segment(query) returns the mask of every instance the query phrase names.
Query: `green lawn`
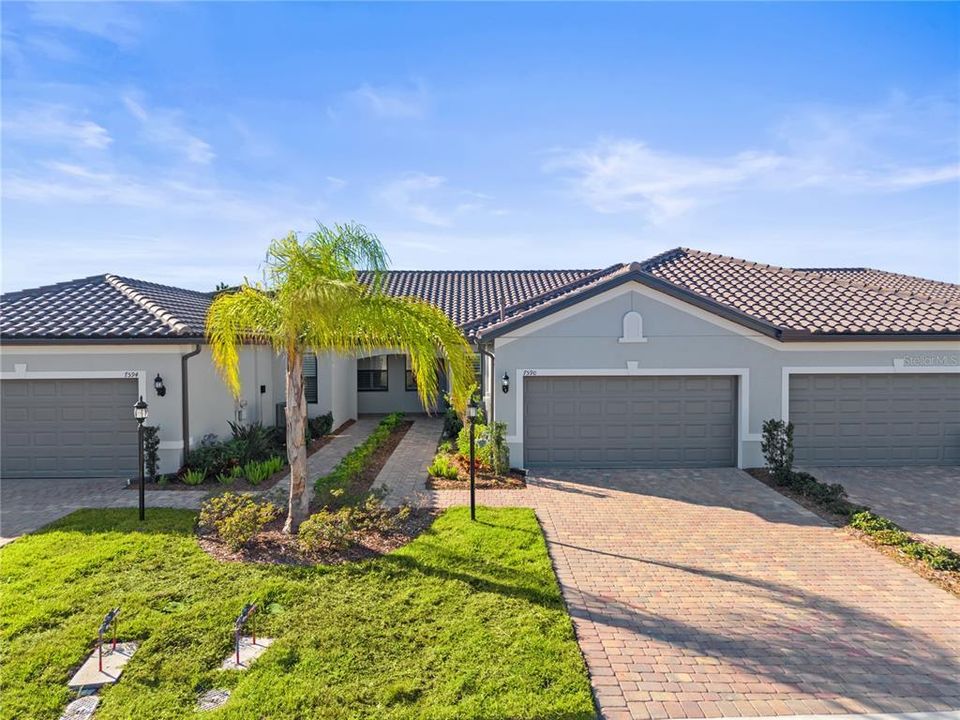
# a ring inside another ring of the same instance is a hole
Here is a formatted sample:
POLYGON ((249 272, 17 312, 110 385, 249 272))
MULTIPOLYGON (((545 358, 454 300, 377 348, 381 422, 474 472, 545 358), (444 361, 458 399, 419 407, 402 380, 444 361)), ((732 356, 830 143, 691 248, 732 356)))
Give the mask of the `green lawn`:
POLYGON ((534 514, 526 509, 482 509, 479 523, 471 524, 462 507, 444 513, 429 531, 401 550, 370 562, 338 567, 296 568, 218 563, 200 551, 193 535, 194 512, 150 509, 145 529, 139 529, 134 510, 83 510, 0 550, 2 593, 0 615, 0 718, 56 718, 71 698, 65 685, 72 671, 86 655, 99 622, 110 606, 121 605, 121 639, 142 642, 117 686, 104 690, 96 720, 115 718, 412 718, 594 718, 588 679, 534 514), (218 670, 221 659, 231 650, 231 623, 244 602, 250 600, 270 609, 260 617, 258 634, 276 638, 275 645, 245 674, 218 670), (233 687, 232 698, 221 711, 194 713, 197 693, 211 687, 233 687))

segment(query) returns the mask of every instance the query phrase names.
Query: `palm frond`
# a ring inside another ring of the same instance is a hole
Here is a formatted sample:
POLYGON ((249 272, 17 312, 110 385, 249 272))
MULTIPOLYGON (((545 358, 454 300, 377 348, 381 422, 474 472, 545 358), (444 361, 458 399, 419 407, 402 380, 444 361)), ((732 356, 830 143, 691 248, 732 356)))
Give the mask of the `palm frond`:
POLYGON ((222 293, 213 300, 207 314, 206 327, 207 338, 211 348, 212 360, 228 387, 235 396, 239 396, 241 388, 239 372, 239 347, 246 342, 267 342, 279 351, 287 345, 286 329, 281 308, 274 299, 259 288, 245 285, 234 292, 222 293))

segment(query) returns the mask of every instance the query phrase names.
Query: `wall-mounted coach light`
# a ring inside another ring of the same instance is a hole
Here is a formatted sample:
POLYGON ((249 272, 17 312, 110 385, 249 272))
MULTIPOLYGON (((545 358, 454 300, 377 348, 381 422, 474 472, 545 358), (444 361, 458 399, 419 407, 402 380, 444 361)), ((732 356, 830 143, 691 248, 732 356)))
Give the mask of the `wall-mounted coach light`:
POLYGON ((510 385, 510 379, 508 373, 504 371, 501 381, 501 385, 503 393, 508 393, 510 385))
POLYGON ((162 397, 166 395, 166 389, 162 378, 160 374, 158 373, 154 380, 154 386, 157 396, 162 397))

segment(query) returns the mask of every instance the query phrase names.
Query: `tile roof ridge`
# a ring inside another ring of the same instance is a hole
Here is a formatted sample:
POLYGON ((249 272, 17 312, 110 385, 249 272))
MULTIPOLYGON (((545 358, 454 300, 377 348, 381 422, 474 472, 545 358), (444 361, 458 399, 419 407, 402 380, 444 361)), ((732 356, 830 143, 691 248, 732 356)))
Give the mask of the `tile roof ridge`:
POLYGON ((507 306, 499 306, 495 311, 486 314, 471 321, 465 325, 464 329, 470 328, 467 334, 471 334, 476 330, 492 320, 496 323, 504 321, 511 313, 522 312, 538 304, 545 303, 571 292, 575 292, 580 286, 586 285, 608 275, 612 275, 628 267, 622 263, 617 263, 606 268, 591 271, 589 275, 579 278, 535 296, 507 306))
POLYGON ((149 286, 155 288, 206 297, 211 298, 215 296, 215 291, 196 290, 172 285, 122 276, 108 274, 104 277, 112 277, 128 285, 133 284, 149 286))
POLYGON ((3 293, 0 297, 5 301, 20 299, 22 297, 34 296, 57 290, 69 288, 85 283, 95 281, 106 282, 108 274, 98 274, 85 277, 68 280, 32 288, 26 288, 19 290, 3 293))
MULTIPOLYGON (((518 274, 525 273, 529 274, 546 273, 595 273, 601 270, 596 268, 556 268, 546 269, 539 269, 390 269, 383 271, 383 274, 400 273, 443 274, 518 274)), ((370 274, 371 271, 361 270, 358 275, 370 274)))
MULTIPOLYGON (((854 279, 850 279, 824 271, 828 269, 819 269, 817 270, 795 270, 804 274, 814 276, 818 282, 878 293, 883 295, 916 300, 929 304, 952 308, 960 308, 960 302, 950 300, 935 298, 923 293, 906 290, 900 290, 874 283, 869 283, 854 279)), ((865 271, 880 272, 898 277, 954 286, 957 284, 933 280, 929 280, 925 278, 869 268, 861 268, 865 271)), ((834 273, 840 269, 835 267, 834 273)))
POLYGON ((151 314, 159 321, 166 325, 174 332, 178 334, 185 334, 191 330, 190 326, 175 317, 172 313, 164 309, 157 303, 151 300, 141 293, 128 285, 125 281, 131 279, 123 279, 111 274, 106 274, 104 278, 108 284, 128 299, 151 314))

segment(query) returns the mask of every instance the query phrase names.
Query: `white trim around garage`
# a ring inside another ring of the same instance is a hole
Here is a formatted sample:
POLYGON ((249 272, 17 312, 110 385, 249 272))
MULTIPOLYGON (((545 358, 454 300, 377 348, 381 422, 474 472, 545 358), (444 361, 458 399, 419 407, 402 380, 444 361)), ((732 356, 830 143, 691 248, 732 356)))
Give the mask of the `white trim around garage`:
POLYGON ((960 373, 960 365, 926 366, 916 366, 904 364, 901 359, 896 359, 892 365, 878 366, 826 366, 808 367, 798 366, 782 368, 781 391, 781 419, 785 422, 789 422, 789 410, 790 402, 789 383, 791 375, 824 374, 933 374, 960 373))
POLYGON ((737 467, 743 468, 743 442, 760 442, 761 435, 749 433, 750 372, 748 368, 669 368, 653 369, 636 367, 634 362, 628 362, 628 367, 621 369, 602 368, 586 369, 517 369, 516 374, 520 381, 516 389, 516 409, 515 434, 506 438, 507 443, 523 444, 523 390, 525 377, 617 377, 624 376, 633 377, 656 376, 738 376, 738 414, 737 467))
POLYGON ((29 371, 26 364, 15 364, 14 371, 0 372, 0 380, 4 381, 20 379, 35 379, 39 380, 46 379, 56 380, 71 379, 136 379, 138 383, 138 394, 143 397, 147 397, 147 374, 145 370, 97 371, 90 370, 70 371, 57 370, 53 371, 29 371))

